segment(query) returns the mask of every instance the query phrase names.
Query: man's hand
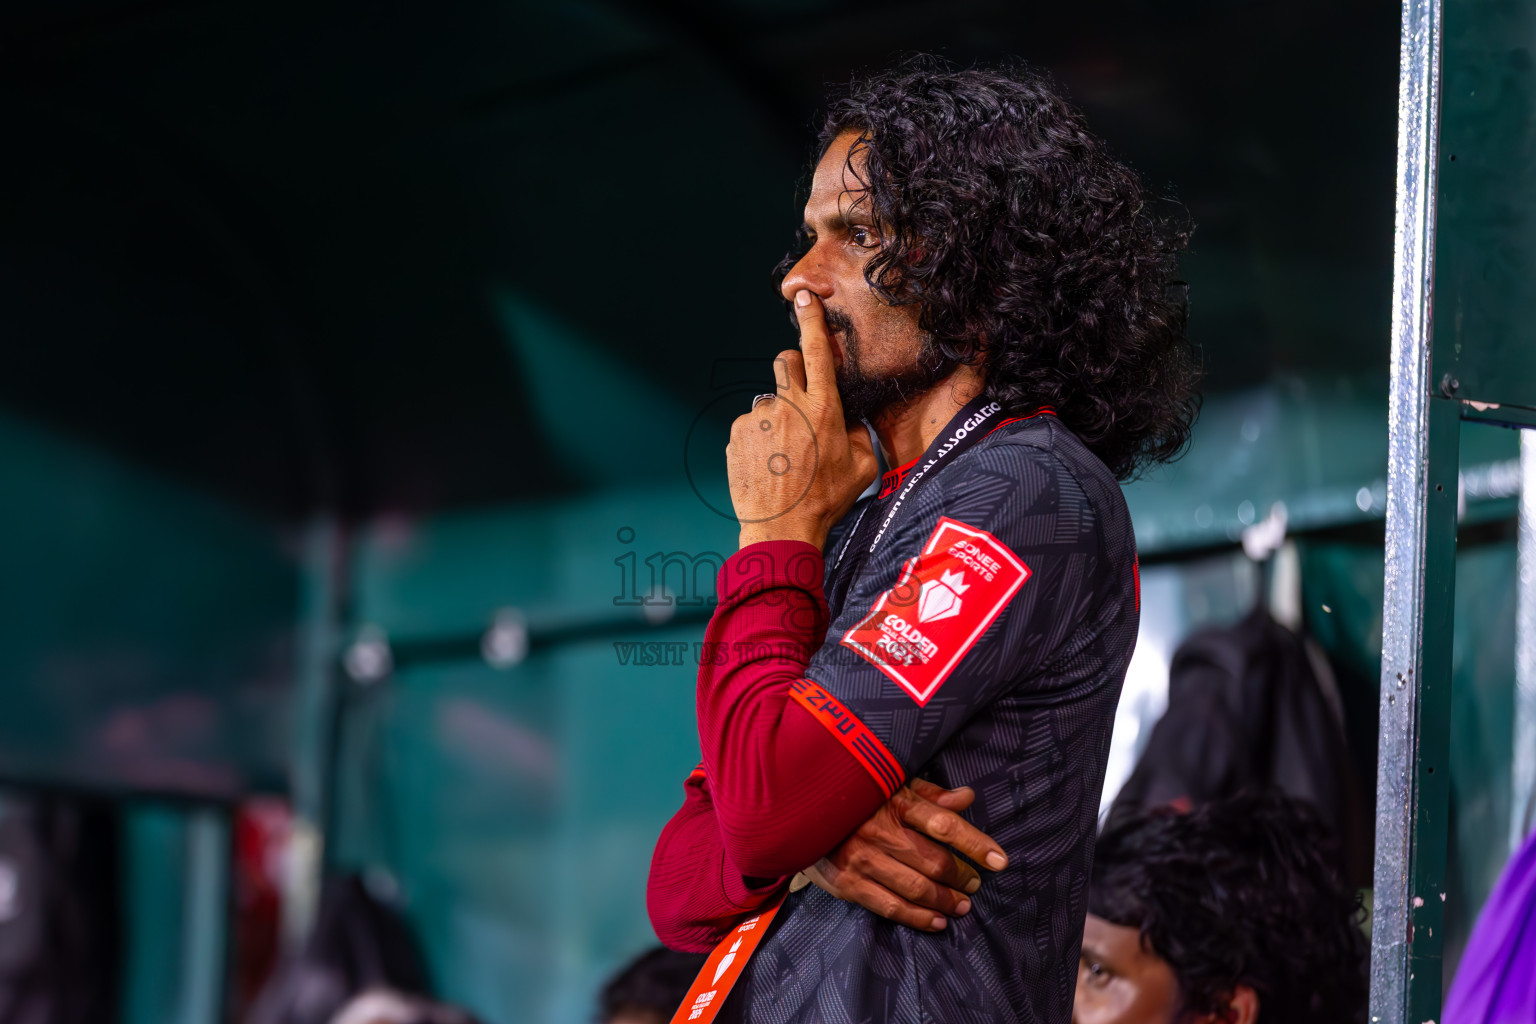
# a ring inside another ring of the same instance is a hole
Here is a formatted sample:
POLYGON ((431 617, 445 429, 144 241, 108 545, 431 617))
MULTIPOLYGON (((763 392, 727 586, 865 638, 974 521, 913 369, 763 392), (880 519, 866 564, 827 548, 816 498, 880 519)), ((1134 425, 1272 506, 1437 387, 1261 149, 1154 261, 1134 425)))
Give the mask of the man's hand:
POLYGON ((806 289, 796 295, 796 311, 801 333, 800 349, 781 352, 775 361, 776 397, 756 403, 751 411, 735 420, 726 452, 729 485, 734 508, 741 525, 740 546, 767 540, 803 540, 822 548, 830 528, 842 517, 877 474, 877 462, 863 424, 846 425, 837 391, 834 358, 821 301, 806 289))
POLYGON ((950 847, 994 871, 1006 867, 1006 856, 995 842, 958 815, 974 801, 975 793, 968 788, 948 790, 922 779, 914 779, 829 855, 804 872, 810 880, 833 896, 858 904, 883 917, 922 931, 937 932, 947 927, 947 916, 962 916, 970 910, 970 897, 982 883, 975 869, 951 853, 950 847))

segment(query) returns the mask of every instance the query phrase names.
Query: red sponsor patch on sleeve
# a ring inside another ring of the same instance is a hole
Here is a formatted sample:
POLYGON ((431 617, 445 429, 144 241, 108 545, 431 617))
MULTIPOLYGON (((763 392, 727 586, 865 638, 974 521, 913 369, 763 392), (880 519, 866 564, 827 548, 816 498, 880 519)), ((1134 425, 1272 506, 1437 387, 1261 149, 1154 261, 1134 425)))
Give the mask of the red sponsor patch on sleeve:
POLYGON ((869 615, 849 630, 840 642, 863 656, 910 695, 920 705, 925 705, 1032 573, 1024 562, 991 534, 943 516, 920 554, 907 562, 896 584, 877 598, 869 615))

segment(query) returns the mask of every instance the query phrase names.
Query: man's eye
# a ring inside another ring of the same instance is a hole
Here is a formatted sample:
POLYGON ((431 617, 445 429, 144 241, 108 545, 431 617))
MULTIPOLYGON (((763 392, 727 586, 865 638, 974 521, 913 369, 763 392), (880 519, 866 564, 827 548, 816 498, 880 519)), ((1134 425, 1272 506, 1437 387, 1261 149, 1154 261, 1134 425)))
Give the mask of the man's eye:
POLYGON ((1102 987, 1108 984, 1114 975, 1102 963, 1084 957, 1080 963, 1081 972, 1085 977, 1088 984, 1094 987, 1102 987))
POLYGON ((879 244, 879 237, 872 228, 861 226, 854 226, 849 229, 849 237, 853 244, 861 248, 876 248, 879 244))

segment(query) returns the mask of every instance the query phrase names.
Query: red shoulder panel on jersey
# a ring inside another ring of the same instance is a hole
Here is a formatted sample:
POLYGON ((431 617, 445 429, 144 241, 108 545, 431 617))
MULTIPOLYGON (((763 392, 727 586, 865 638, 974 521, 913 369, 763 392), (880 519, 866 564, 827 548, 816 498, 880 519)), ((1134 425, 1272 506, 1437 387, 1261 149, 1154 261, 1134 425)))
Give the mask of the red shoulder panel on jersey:
POLYGON ((1054 408, 1049 406, 1041 406, 1028 415, 1018 416, 1005 419, 996 424, 988 433, 989 435, 1006 426, 1015 423, 1030 420, 1042 415, 1056 415, 1054 408))
POLYGON ((908 561, 895 585, 880 595, 869 614, 846 633, 840 642, 860 654, 896 683, 920 705, 925 705, 1032 573, 1024 562, 992 534, 943 516, 921 553, 908 561))
POLYGON ((791 683, 790 695, 811 713, 863 766, 888 799, 904 783, 904 773, 899 764, 882 742, 841 702, 811 680, 799 679, 791 683))

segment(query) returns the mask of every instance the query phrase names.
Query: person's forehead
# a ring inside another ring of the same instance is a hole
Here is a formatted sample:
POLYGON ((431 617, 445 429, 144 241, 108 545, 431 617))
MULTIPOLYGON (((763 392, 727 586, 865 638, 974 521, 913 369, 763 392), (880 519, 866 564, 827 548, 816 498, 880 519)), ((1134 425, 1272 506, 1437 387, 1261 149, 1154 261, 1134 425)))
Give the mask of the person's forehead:
POLYGON ((855 153, 851 168, 848 159, 849 150, 861 134, 856 130, 848 129, 836 136, 820 159, 814 173, 810 195, 807 202, 805 214, 808 221, 821 218, 831 218, 846 212, 861 196, 863 189, 859 178, 864 162, 861 154, 855 153))
POLYGON ((1128 965, 1147 959, 1156 959, 1155 955, 1144 946, 1139 929, 1133 927, 1116 924, 1092 914, 1088 914, 1085 919, 1083 944, 1085 949, 1091 949, 1100 956, 1113 959, 1128 965))

